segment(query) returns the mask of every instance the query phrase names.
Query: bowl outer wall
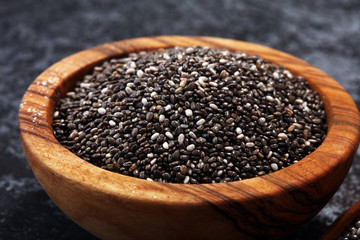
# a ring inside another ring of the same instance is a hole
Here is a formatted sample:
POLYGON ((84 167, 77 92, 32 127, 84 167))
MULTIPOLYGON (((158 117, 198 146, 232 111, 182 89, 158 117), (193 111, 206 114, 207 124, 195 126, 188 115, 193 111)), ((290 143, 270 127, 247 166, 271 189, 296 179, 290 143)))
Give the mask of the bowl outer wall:
POLYGON ((49 195, 60 208, 76 222, 92 233, 102 238, 145 239, 151 234, 159 239, 168 239, 170 233, 174 240, 191 235, 203 238, 214 239, 227 233, 230 238, 251 238, 251 236, 282 237, 294 231, 318 212, 338 189, 349 169, 359 141, 359 114, 356 106, 350 96, 336 81, 320 70, 300 59, 280 51, 256 44, 228 39, 207 37, 167 36, 138 38, 101 45, 72 55, 56 63, 45 71, 30 85, 21 102, 19 114, 19 126, 24 152, 37 178, 49 195), (311 88, 318 92, 325 105, 328 127, 328 132, 324 141, 318 149, 297 163, 276 172, 259 177, 227 183, 188 185, 151 182, 118 174, 98 168, 76 156, 58 143, 52 132, 52 117, 56 99, 63 95, 95 65, 106 59, 123 55, 127 53, 176 46, 193 46, 199 45, 244 52, 261 57, 278 65, 283 65, 293 73, 305 77, 311 88))

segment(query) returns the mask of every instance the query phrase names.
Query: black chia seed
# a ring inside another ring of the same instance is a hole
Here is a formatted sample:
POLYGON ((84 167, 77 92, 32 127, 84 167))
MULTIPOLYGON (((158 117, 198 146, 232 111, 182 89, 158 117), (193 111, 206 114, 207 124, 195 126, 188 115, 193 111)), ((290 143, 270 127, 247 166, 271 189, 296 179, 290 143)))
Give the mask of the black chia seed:
POLYGON ((227 182, 250 178, 274 172, 297 162, 315 150, 325 138, 327 128, 323 104, 316 93, 310 89, 304 78, 294 75, 284 68, 265 61, 257 56, 206 47, 177 47, 151 52, 133 53, 123 58, 106 61, 100 66, 95 67, 92 74, 85 76, 83 80, 76 85, 75 89, 59 100, 54 115, 53 127, 55 136, 61 144, 78 156, 91 163, 102 168, 119 173, 152 181, 193 184, 227 182))
POLYGON ((357 218, 353 223, 348 226, 337 240, 355 240, 360 239, 360 218, 357 218))

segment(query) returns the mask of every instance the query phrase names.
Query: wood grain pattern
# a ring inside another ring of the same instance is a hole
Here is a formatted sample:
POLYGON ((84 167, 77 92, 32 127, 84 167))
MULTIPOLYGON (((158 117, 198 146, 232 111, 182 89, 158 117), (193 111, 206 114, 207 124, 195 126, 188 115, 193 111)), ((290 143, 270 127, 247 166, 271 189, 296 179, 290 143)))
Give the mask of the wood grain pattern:
POLYGON ((228 39, 208 37, 160 36, 126 40, 102 45, 77 53, 62 60, 47 69, 30 85, 21 102, 19 114, 19 126, 24 152, 37 178, 54 202, 77 223, 95 235, 103 239, 223 239, 279 238, 288 235, 296 230, 313 216, 323 207, 339 187, 348 171, 359 141, 360 122, 358 110, 352 99, 338 83, 322 71, 291 55, 260 45, 228 39), (328 126, 328 134, 322 145, 314 152, 297 163, 282 170, 260 177, 235 182, 210 184, 188 185, 151 182, 114 173, 96 167, 79 158, 59 144, 53 135, 51 127, 55 101, 72 87, 96 64, 106 59, 132 52, 177 46, 193 46, 200 45, 232 50, 238 50, 258 55, 271 62, 286 66, 290 71, 307 79, 311 87, 318 92, 325 104, 328 126))
POLYGON ((319 239, 320 240, 335 240, 342 234, 344 230, 358 218, 360 217, 360 200, 353 205, 335 221, 319 239))

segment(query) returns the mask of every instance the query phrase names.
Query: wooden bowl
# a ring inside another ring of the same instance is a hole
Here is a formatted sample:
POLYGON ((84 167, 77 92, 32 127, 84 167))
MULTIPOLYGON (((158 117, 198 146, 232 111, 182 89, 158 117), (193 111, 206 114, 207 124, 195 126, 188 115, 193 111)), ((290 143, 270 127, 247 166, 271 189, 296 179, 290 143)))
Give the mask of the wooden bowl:
POLYGON ((359 113, 352 99, 338 83, 322 71, 295 57, 277 50, 255 44, 227 39, 207 37, 162 36, 131 39, 102 45, 74 54, 58 62, 46 70, 30 85, 23 98, 20 106, 19 121, 20 136, 26 156, 38 180, 51 198, 69 217, 91 233, 103 239, 224 239, 280 238, 295 231, 317 213, 328 201, 339 187, 348 171, 359 142, 359 113), (312 89, 318 92, 324 102, 327 116, 328 132, 324 141, 318 149, 297 163, 279 171, 256 178, 226 183, 188 185, 152 182, 122 175, 101 169, 81 159, 59 144, 53 134, 52 124, 55 101, 70 89, 95 65, 106 59, 123 55, 132 52, 177 46, 193 46, 200 45, 231 50, 238 50, 257 55, 276 64, 286 66, 290 71, 307 79, 312 89))
POLYGON ((360 200, 353 205, 335 221, 326 231, 319 239, 320 240, 336 240, 345 230, 349 225, 353 223, 356 219, 360 217, 360 200))

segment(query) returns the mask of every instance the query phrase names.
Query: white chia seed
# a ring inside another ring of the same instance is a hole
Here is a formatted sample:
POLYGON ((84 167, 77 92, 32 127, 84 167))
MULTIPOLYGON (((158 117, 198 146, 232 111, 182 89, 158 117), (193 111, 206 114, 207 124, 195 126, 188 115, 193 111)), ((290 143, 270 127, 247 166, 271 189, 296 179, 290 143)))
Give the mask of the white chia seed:
POLYGON ((99 114, 103 115, 106 114, 106 110, 103 108, 98 108, 98 110, 97 110, 99 114))
POLYGON ((193 144, 191 144, 187 146, 186 149, 188 151, 193 151, 195 149, 195 145, 193 144))
POLYGON ((193 113, 191 109, 186 109, 185 112, 186 116, 189 117, 193 116, 193 113))

